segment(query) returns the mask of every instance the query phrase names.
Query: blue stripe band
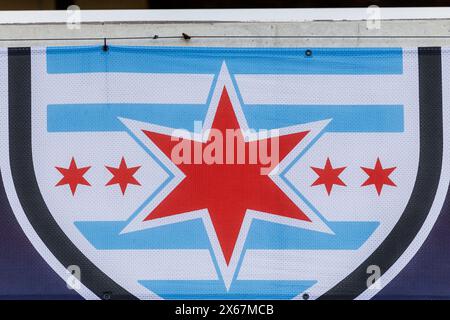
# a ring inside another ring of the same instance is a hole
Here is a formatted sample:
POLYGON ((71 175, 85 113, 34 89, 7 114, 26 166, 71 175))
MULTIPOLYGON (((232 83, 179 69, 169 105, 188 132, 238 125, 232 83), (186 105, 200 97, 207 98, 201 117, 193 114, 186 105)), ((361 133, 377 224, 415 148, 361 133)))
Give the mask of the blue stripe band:
MULTIPOLYGON (((84 236, 96 249, 107 250, 126 249, 130 250, 143 249, 211 249, 210 241, 201 220, 197 219, 128 233, 119 234, 128 223, 124 221, 83 221, 75 222, 76 226, 84 236)), ((358 249, 373 233, 380 224, 376 222, 327 222, 334 234, 323 233, 259 220, 254 220, 245 243, 245 249, 287 249, 320 250, 328 249, 353 250, 358 249)))
POLYGON ((309 48, 312 52, 312 56, 305 56, 305 48, 247 48, 155 47, 109 46, 109 51, 103 51, 101 46, 85 46, 81 47, 47 47, 47 73, 75 73, 108 72, 153 73, 184 73, 217 74, 224 60, 227 64, 230 73, 235 74, 403 74, 403 56, 401 48, 309 48))
POLYGON ((283 127, 306 123, 327 119, 332 119, 326 130, 330 132, 403 132, 404 124, 403 105, 252 105, 246 105, 243 109, 248 122, 249 127, 254 128, 275 129, 283 127))
POLYGON ((222 280, 141 280, 139 283, 162 298, 176 300, 180 299, 197 300, 210 299, 239 300, 243 299, 248 300, 282 299, 283 300, 292 299, 318 282, 311 280, 296 281, 264 280, 237 280, 233 281, 228 291, 222 280))
MULTIPOLYGON (((265 105, 251 106, 243 106, 243 110, 250 127, 257 130, 262 129, 272 129, 327 119, 332 119, 326 131, 335 132, 403 132, 404 126, 403 105, 305 105, 291 106, 265 105)), ((68 104, 64 105, 48 105, 48 132, 124 131, 126 129, 118 119, 120 117, 181 129, 193 130, 195 121, 203 121, 206 115, 207 105, 191 105, 173 104, 169 105, 139 104, 68 104)))
POLYGON ((251 230, 248 234, 245 245, 245 249, 293 249, 316 250, 356 250, 372 235, 379 225, 379 222, 371 221, 358 221, 332 222, 328 221, 327 224, 334 233, 334 234, 323 233, 269 222, 261 220, 253 220, 251 230))
POLYGON ((206 117, 207 107, 202 104, 195 105, 183 104, 75 104, 65 104, 63 105, 48 105, 47 112, 47 130, 50 132, 78 132, 101 131, 126 131, 125 126, 119 121, 118 117, 126 118, 174 128, 194 130, 194 121, 202 121, 206 117))

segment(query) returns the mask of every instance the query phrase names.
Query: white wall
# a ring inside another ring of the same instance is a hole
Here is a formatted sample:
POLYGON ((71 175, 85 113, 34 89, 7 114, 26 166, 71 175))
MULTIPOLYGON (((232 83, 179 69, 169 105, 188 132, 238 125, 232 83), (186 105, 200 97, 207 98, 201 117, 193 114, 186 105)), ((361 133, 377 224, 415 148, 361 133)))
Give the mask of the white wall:
POLYGON ((0 12, 0 39, 24 39, 20 41, 0 41, 0 46, 31 46, 103 44, 102 38, 151 37, 158 35, 159 39, 110 39, 107 43, 116 44, 144 45, 221 46, 278 46, 282 47, 303 46, 401 46, 405 47, 428 46, 444 46, 450 44, 450 8, 381 9, 381 29, 367 30, 367 21, 368 15, 365 8, 359 9, 305 9, 229 10, 151 10, 81 11, 81 22, 80 29, 67 29, 66 20, 72 14, 64 11, 0 12), (39 39, 69 39, 71 38, 99 38, 95 40, 74 41, 70 40, 35 40, 39 39), (191 35, 192 39, 187 41, 181 38, 182 32, 191 35), (196 36, 207 36, 211 38, 201 38, 196 36))

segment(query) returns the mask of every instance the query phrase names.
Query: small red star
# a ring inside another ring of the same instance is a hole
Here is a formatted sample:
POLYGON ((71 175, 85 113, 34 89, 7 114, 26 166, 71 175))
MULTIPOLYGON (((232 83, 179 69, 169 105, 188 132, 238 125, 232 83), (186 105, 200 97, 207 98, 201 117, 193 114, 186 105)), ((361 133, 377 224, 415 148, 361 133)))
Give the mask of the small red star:
POLYGON ((133 175, 140 169, 140 166, 132 167, 127 167, 126 161, 123 156, 120 163, 119 168, 108 167, 110 166, 105 166, 113 175, 112 179, 105 185, 108 186, 116 184, 119 184, 123 195, 125 194, 128 184, 137 185, 142 185, 136 179, 133 175))
POLYGON ((55 186, 60 186, 68 184, 70 187, 72 193, 74 196, 78 185, 82 185, 91 186, 89 182, 83 177, 86 172, 91 168, 91 166, 78 168, 75 161, 74 157, 72 157, 69 167, 70 168, 54 167, 64 176, 55 186))
POLYGON ((311 186, 325 185, 326 190, 329 196, 332 190, 333 185, 347 186, 339 177, 339 176, 347 167, 333 168, 331 162, 329 158, 327 158, 325 166, 323 169, 314 167, 311 167, 318 176, 318 177, 311 186))
POLYGON ((396 187, 396 184, 388 177, 397 167, 385 168, 385 170, 382 166, 379 158, 378 157, 374 169, 367 168, 361 167, 369 177, 361 186, 375 185, 378 195, 380 195, 384 185, 388 185, 396 187))

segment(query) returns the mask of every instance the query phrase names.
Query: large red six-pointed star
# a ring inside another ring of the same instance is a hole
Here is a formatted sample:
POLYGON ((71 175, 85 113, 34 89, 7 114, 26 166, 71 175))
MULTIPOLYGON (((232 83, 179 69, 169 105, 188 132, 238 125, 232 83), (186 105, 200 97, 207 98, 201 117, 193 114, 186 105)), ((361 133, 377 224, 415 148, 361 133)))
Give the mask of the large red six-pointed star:
POLYGON ((326 163, 324 168, 311 167, 314 172, 318 175, 318 177, 311 186, 325 185, 326 190, 329 196, 332 190, 333 185, 347 186, 338 176, 347 168, 345 167, 333 168, 331 162, 329 158, 327 158, 326 163))
POLYGON ((119 184, 123 195, 124 195, 129 183, 130 184, 135 185, 140 185, 139 181, 133 176, 140 168, 140 166, 132 167, 128 167, 123 156, 120 163, 118 168, 108 166, 104 166, 114 175, 106 185, 107 186, 113 185, 115 184, 119 184))
MULTIPOLYGON (((232 163, 226 162, 222 164, 218 163, 207 164, 203 163, 175 163, 184 174, 184 178, 171 193, 166 196, 144 220, 151 220, 208 208, 209 214, 225 259, 226 263, 229 264, 247 209, 307 221, 312 221, 297 206, 275 183, 269 176, 261 173, 261 169, 268 166, 258 159, 255 164, 248 160, 249 150, 255 150, 257 141, 244 142, 244 137, 234 111, 227 91, 224 86, 212 125, 212 129, 220 130, 224 138, 228 129, 237 130, 236 138, 233 144, 235 161, 232 163), (237 148, 240 143, 245 144, 246 163, 237 163, 237 148)), ((305 131, 270 138, 266 138, 267 146, 271 147, 271 139, 279 139, 279 162, 309 133, 305 131)), ((143 130, 150 140, 170 159, 172 150, 180 141, 173 141, 172 136, 143 130)), ((209 142, 190 141, 193 150, 205 148, 209 142)), ((225 140, 223 146, 224 154, 227 147, 225 140)))
POLYGON ((397 168, 395 167, 387 168, 383 168, 378 157, 374 169, 363 167, 361 167, 364 172, 369 176, 367 180, 361 186, 375 185, 378 195, 380 195, 384 185, 397 186, 388 176, 397 168))
POLYGON ((78 184, 83 185, 90 186, 90 183, 84 178, 84 174, 91 168, 91 166, 78 168, 75 161, 74 157, 72 157, 69 167, 70 168, 54 167, 64 176, 55 186, 60 186, 68 184, 70 187, 73 196, 75 194, 78 184))

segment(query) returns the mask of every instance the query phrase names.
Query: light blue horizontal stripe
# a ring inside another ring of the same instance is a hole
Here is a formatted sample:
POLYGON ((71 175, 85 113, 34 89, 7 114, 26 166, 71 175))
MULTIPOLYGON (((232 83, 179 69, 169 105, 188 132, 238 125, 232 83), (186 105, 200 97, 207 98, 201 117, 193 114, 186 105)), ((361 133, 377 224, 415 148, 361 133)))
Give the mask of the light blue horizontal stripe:
POLYGON ((121 117, 175 128, 193 130, 194 128, 194 121, 202 121, 206 117, 207 107, 202 104, 196 105, 174 104, 160 104, 156 105, 148 104, 66 104, 62 105, 48 105, 47 122, 47 130, 50 132, 72 132, 95 131, 125 131, 125 127, 117 117, 121 117))
POLYGON ((325 233, 278 224, 260 220, 253 220, 252 225, 245 244, 246 249, 291 249, 320 250, 324 249, 331 250, 357 250, 370 237, 379 225, 379 222, 327 222, 328 227, 335 233, 333 234, 325 233))
POLYGON ((129 222, 123 221, 81 221, 75 222, 75 225, 91 244, 97 249, 103 250, 112 249, 176 249, 210 249, 210 243, 201 219, 192 220, 139 231, 121 234, 120 233, 129 222))
MULTIPOLYGON (((161 248, 172 249, 211 249, 210 242, 201 219, 192 220, 129 233, 119 234, 128 223, 121 221, 80 221, 75 223, 76 226, 89 242, 97 249, 157 249, 161 248)), ((253 220, 245 245, 245 249, 332 249, 353 250, 359 248, 372 234, 379 224, 378 222, 327 222, 328 226, 332 229, 335 234, 329 234, 258 220, 253 220)))
POLYGON ((242 108, 248 121, 249 127, 259 127, 268 129, 272 129, 327 119, 332 119, 326 130, 332 132, 403 132, 404 128, 404 117, 402 105, 247 105, 242 108))
POLYGON ((228 291, 222 280, 141 280, 139 283, 162 298, 174 300, 184 299, 193 300, 216 299, 231 300, 229 299, 237 300, 241 299, 248 300, 277 300, 281 299, 284 300, 291 299, 313 286, 317 281, 312 280, 308 281, 258 280, 234 280, 228 291))
POLYGON ((159 73, 185 73, 218 74, 221 64, 225 61, 231 73, 236 74, 401 74, 403 70, 403 56, 401 48, 225 48, 201 47, 157 47, 109 46, 109 51, 103 51, 101 46, 82 46, 78 47, 47 47, 47 73, 77 73, 102 72, 159 73), (313 53, 309 57, 305 55, 306 49, 310 49, 313 53))
MULTIPOLYGON (((272 129, 327 119, 332 119, 326 131, 337 132, 402 132, 404 128, 403 113, 403 106, 399 105, 302 105, 295 106, 289 105, 262 105, 254 106, 250 105, 242 107, 250 127, 257 130, 262 129, 272 129)), ((203 121, 206 115, 207 105, 184 105, 178 104, 163 105, 141 104, 69 104, 65 105, 48 105, 48 132, 115 131, 124 131, 125 128, 117 117, 122 117, 174 128, 194 130, 194 121, 203 121)))

